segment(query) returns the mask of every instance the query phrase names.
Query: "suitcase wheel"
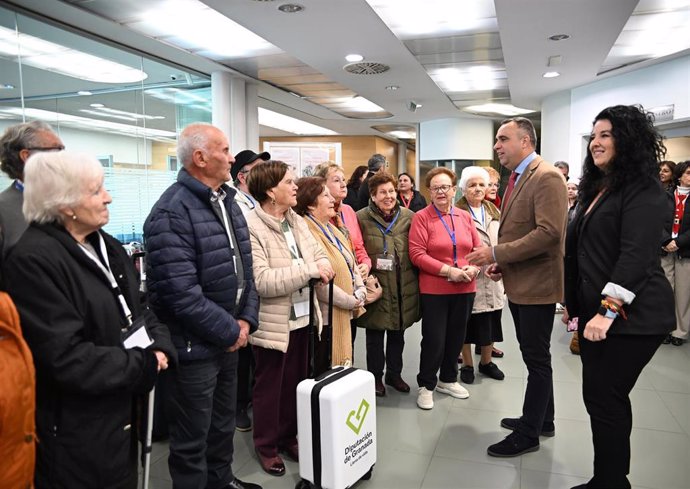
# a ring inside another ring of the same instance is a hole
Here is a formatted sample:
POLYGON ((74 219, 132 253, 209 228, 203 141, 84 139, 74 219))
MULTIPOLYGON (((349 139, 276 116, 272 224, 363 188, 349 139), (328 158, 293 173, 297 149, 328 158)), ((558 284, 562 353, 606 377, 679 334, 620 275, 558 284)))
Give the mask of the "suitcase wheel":
POLYGON ((300 479, 297 483, 295 487, 295 489, 313 489, 314 485, 310 482, 304 479, 300 479))

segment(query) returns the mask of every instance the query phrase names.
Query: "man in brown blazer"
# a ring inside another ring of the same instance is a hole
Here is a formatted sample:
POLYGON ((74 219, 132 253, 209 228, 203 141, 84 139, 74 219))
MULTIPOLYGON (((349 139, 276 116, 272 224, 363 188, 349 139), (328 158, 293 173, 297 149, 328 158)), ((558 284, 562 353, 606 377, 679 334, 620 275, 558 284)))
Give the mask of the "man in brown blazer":
POLYGON ((550 340, 554 322, 555 304, 563 299, 564 266, 563 262, 564 240, 567 218, 567 194, 565 181, 560 171, 536 154, 536 133, 531 121, 521 116, 503 121, 497 132, 494 148, 502 165, 512 171, 511 178, 504 194, 497 246, 478 249, 467 255, 469 263, 480 266, 488 265, 487 274, 496 280, 502 277, 524 362, 528 370, 528 379, 521 417, 501 419, 501 426, 514 431, 502 441, 489 447, 488 454, 497 457, 512 457, 539 449, 539 436, 553 436, 555 432, 550 340))

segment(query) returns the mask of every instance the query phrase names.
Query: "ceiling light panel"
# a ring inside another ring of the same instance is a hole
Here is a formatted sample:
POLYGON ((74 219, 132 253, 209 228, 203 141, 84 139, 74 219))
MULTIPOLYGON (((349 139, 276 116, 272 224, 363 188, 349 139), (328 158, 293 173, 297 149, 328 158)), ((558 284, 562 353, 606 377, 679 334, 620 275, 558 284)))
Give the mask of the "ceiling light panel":
POLYGON ((493 0, 477 0, 469 1, 447 0, 426 0, 422 2, 415 0, 366 0, 371 7, 400 40, 455 35, 498 30, 495 8, 493 0))
POLYGON ((272 111, 260 107, 258 110, 258 118, 259 124, 299 135, 336 135, 337 133, 331 130, 272 111))
POLYGON ((690 36, 686 27, 690 24, 690 0, 642 0, 637 6, 609 53, 601 68, 600 73, 609 71, 643 61, 658 58, 680 52, 690 48, 690 36))

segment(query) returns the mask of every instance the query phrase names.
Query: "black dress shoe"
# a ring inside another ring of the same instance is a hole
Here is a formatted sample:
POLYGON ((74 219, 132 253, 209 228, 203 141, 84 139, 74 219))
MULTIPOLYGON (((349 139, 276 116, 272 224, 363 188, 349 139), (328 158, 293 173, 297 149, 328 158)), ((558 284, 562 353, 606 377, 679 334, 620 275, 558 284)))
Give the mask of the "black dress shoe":
POLYGON ((386 392, 385 386, 380 378, 376 378, 375 381, 375 393, 376 397, 381 397, 385 396, 386 392))
POLYGON ((262 489, 262 486, 254 483, 244 482, 236 478, 225 487, 232 489, 262 489))
POLYGON ((494 347, 492 347, 492 351, 491 356, 494 358, 503 358, 504 356, 504 352, 494 347))
POLYGON ((684 340, 680 338, 675 337, 671 337, 671 339, 670 341, 673 346, 680 346, 683 344, 684 340))
POLYGON ((665 344, 670 344, 672 339, 672 335, 669 334, 663 341, 662 343, 665 344))
MULTIPOLYGON (((516 430, 519 422, 519 418, 503 418, 500 423, 501 427, 508 429, 513 431, 516 430)), ((555 436, 555 426, 553 422, 544 422, 540 435, 546 437, 551 437, 555 436)))
POLYGON ((518 456, 527 453, 539 450, 540 447, 538 438, 529 438, 517 432, 513 432, 500 442, 490 446, 487 450, 488 455, 495 457, 499 457, 506 458, 518 456))
POLYGON ((278 456, 268 457, 261 454, 257 448, 255 451, 262 469, 269 474, 275 476, 283 476, 285 473, 285 466, 283 460, 278 456))
POLYGON ((487 364, 479 364, 478 369, 479 372, 492 378, 496 380, 504 380, 505 376, 504 374, 498 367, 494 362, 490 362, 487 364))
POLYGON ((402 379, 400 375, 386 375, 385 379, 385 383, 393 388, 398 391, 404 393, 409 393, 410 389, 409 385, 402 379))
POLYGON ((242 432, 247 432, 252 430, 252 422, 249 416, 248 411, 246 407, 242 408, 239 408, 236 415, 236 430, 242 432))

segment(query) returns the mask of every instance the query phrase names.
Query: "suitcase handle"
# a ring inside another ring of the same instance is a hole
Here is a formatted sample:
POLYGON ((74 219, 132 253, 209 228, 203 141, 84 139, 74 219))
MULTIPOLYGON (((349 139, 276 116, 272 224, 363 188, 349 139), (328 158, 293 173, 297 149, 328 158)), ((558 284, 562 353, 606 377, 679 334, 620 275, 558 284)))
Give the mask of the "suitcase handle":
MULTIPOLYGON (((314 378, 315 367, 314 363, 315 359, 315 353, 316 323, 316 317, 315 310, 316 306, 315 285, 320 282, 320 279, 310 279, 308 284, 309 286, 309 319, 308 330, 309 342, 309 374, 308 378, 314 378)), ((334 279, 329 280, 328 301, 328 310, 327 314, 328 318, 328 323, 332 328, 333 309, 334 279)), ((329 361, 331 356, 329 352, 329 361)))

